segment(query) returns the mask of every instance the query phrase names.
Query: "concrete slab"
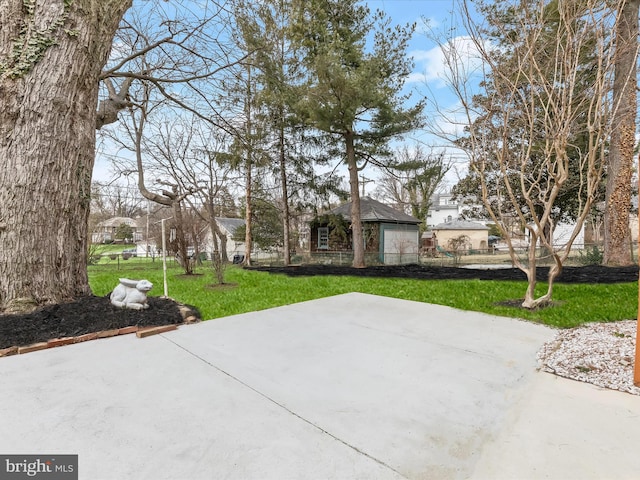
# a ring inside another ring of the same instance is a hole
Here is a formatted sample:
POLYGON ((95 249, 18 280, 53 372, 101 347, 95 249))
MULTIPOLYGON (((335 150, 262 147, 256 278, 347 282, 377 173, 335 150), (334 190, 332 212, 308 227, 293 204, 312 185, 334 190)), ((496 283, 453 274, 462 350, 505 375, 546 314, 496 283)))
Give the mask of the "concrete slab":
MULTIPOLYGON (((89 480, 166 479, 235 479, 360 478, 398 479, 402 477, 388 468, 338 441, 318 428, 298 418, 262 395, 159 336, 143 339, 131 335, 7 358, 0 364, 0 397, 0 453, 31 454, 71 453, 79 455, 79 478, 89 480)), ((198 326, 190 331, 198 335, 198 326)))
POLYGON ((554 376, 543 372, 537 372, 527 387, 523 399, 510 408, 506 423, 496 438, 485 445, 471 478, 493 480, 511 480, 516 478, 569 480, 630 479, 640 479, 640 457, 635 447, 640 444, 640 397, 554 376))
MULTIPOLYGON (((540 461, 557 450, 557 443, 546 441, 544 425, 554 424, 547 410, 565 421, 564 443, 573 431, 579 438, 595 436, 589 419, 606 411, 622 424, 639 421, 640 399, 629 395, 629 402, 602 407, 612 396, 600 396, 577 414, 571 385, 557 404, 558 391, 542 379, 555 378, 535 371, 535 352, 555 331, 535 324, 432 305, 354 293, 182 327, 177 331, 149 338, 119 337, 0 359, 0 421, 4 435, 0 435, 0 453, 79 453, 80 479, 201 479, 222 478, 255 479, 497 478, 506 471, 505 478, 540 478, 540 461), (536 446, 529 456, 521 454, 533 442, 536 446), (572 418, 581 423, 569 430, 566 424, 572 418)), ((573 463, 558 454, 552 470, 545 468, 546 478, 566 478, 565 469, 573 463)), ((589 451, 598 441, 589 440, 567 450, 573 455, 586 448, 579 461, 590 463, 589 451)))
POLYGON ((518 389, 535 370, 535 354, 544 341, 553 336, 553 330, 538 325, 439 306, 360 294, 347 294, 292 306, 204 323, 200 336, 183 329, 167 338, 257 390, 284 407, 357 449, 366 453, 408 478, 462 478, 471 470, 484 443, 499 431, 500 420, 511 403, 518 397, 518 389))

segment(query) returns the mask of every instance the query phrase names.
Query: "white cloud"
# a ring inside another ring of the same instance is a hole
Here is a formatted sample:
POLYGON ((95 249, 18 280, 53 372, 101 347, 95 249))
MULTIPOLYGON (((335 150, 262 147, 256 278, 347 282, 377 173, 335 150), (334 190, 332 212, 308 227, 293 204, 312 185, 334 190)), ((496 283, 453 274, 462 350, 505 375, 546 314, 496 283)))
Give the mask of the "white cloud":
POLYGON ((446 87, 448 79, 451 78, 452 69, 465 76, 473 75, 481 65, 478 49, 469 36, 460 36, 452 39, 444 45, 437 45, 427 50, 415 50, 409 53, 416 65, 416 70, 407 78, 407 83, 413 83, 420 82, 429 83, 431 88, 442 88, 446 87))

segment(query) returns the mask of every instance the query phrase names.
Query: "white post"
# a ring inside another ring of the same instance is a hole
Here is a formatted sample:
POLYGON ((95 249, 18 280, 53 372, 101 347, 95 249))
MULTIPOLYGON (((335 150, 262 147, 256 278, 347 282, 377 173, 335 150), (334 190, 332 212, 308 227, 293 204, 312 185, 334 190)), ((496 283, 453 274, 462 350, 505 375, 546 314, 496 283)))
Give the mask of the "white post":
POLYGON ((165 220, 167 219, 162 219, 161 222, 162 246, 163 268, 163 275, 164 293, 164 297, 168 299, 167 269, 166 260, 166 249, 165 226, 165 220))

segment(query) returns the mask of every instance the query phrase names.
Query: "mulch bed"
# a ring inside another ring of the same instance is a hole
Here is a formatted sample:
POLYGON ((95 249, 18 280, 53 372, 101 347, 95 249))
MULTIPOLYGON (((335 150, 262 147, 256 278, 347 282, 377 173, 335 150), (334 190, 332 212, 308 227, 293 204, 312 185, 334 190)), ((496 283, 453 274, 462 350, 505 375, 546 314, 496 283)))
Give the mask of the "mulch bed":
MULTIPOLYGON (((0 315, 0 349, 15 346, 20 346, 47 341, 54 338, 75 337, 85 334, 134 326, 142 327, 151 326, 159 326, 184 323, 184 318, 180 309, 181 305, 173 300, 156 297, 148 297, 149 308, 144 310, 121 309, 112 305, 108 297, 86 296, 72 302, 47 306, 26 314, 0 315)), ((188 307, 191 313, 199 319, 200 315, 194 307, 188 307)))
MULTIPOLYGON (((291 276, 343 275, 363 277, 405 278, 431 280, 467 280, 471 279, 488 280, 525 281, 527 276, 520 270, 516 268, 486 269, 427 266, 413 264, 394 266, 372 266, 361 269, 345 266, 323 265, 307 265, 283 267, 246 267, 255 270, 285 274, 291 276)), ((592 265, 581 267, 564 267, 560 276, 555 281, 559 283, 616 283, 633 282, 638 280, 638 266, 620 267, 609 267, 592 265)), ((537 267, 537 281, 546 281, 550 267, 537 267)))

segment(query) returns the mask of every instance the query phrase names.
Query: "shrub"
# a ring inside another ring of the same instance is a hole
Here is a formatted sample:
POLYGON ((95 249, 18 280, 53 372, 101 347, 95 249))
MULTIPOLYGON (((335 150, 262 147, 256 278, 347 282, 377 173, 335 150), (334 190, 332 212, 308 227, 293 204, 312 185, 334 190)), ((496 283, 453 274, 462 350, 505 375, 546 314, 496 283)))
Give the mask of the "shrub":
POLYGON ((603 261, 603 252, 594 244, 590 249, 586 248, 579 251, 579 263, 582 265, 601 265, 603 261))

